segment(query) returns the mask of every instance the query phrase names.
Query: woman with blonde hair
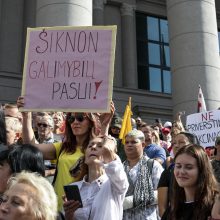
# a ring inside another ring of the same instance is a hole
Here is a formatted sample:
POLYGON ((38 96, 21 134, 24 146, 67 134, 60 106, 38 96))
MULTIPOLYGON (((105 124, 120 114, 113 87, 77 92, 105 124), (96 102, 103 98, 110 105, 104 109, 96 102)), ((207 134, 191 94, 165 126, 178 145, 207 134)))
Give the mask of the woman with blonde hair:
POLYGON ((154 138, 154 143, 159 146, 161 146, 159 134, 156 130, 153 129, 152 134, 152 135, 154 138))
POLYGON ((56 195, 52 186, 45 178, 35 173, 31 173, 23 171, 15 176, 10 178, 8 188, 4 194, 2 202, 0 208, 0 220, 28 220, 26 219, 33 220, 55 220, 57 216, 57 200, 56 195))
POLYGON ((7 145, 11 145, 12 144, 17 143, 18 139, 21 137, 22 129, 22 125, 18 118, 10 117, 6 116, 5 119, 6 128, 7 134, 6 132, 7 140, 7 145))

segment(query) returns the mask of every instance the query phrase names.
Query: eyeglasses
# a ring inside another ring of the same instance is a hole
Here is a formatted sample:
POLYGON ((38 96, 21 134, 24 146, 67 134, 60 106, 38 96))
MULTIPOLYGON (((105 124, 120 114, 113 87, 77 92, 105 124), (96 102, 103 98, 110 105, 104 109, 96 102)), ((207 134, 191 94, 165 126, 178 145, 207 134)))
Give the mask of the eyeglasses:
POLYGON ((72 124, 75 120, 75 119, 79 122, 83 122, 86 117, 85 115, 81 114, 76 114, 78 115, 73 115, 69 116, 67 120, 68 120, 69 124, 72 124))
POLYGON ((39 127, 44 126, 42 127, 46 128, 50 126, 47 124, 42 123, 38 123, 37 126, 39 127))

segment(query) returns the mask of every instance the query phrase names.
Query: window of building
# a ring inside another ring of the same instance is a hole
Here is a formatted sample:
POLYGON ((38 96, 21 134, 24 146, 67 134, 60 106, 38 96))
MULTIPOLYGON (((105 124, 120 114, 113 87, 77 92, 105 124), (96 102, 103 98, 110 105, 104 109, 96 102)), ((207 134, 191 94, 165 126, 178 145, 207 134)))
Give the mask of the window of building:
POLYGON ((138 72, 138 85, 139 89, 143 89, 154 92, 167 93, 171 94, 171 81, 170 62, 170 58, 168 30, 168 23, 166 19, 152 16, 148 16, 141 13, 136 13, 137 41, 137 50, 138 72))

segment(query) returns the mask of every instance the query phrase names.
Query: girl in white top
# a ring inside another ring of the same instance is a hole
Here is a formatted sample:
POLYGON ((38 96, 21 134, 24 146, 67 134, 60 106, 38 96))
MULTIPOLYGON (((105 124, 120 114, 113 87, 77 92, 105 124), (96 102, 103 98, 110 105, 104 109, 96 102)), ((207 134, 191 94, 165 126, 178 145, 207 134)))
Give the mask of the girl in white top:
POLYGON ((128 181, 121 162, 119 158, 115 152, 116 148, 116 142, 114 138, 110 136, 105 137, 98 137, 91 140, 85 152, 85 162, 88 166, 88 175, 81 181, 73 183, 74 185, 78 185, 82 200, 83 207, 79 209, 80 203, 73 200, 67 201, 65 197, 64 202, 65 220, 70 220, 121 220, 123 212, 123 202, 126 192, 128 188, 128 181))

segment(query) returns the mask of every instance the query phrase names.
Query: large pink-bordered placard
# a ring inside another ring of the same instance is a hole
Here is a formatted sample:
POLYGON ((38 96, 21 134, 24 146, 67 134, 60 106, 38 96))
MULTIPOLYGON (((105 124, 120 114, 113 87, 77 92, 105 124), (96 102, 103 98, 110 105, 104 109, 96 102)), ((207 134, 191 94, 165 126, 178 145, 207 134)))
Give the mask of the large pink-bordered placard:
POLYGON ((79 27, 71 27, 52 27, 28 28, 27 33, 26 47, 22 87, 22 94, 25 98, 25 105, 22 111, 38 111, 91 112, 110 112, 110 102, 112 98, 114 66, 116 35, 116 26, 101 26, 79 27))

